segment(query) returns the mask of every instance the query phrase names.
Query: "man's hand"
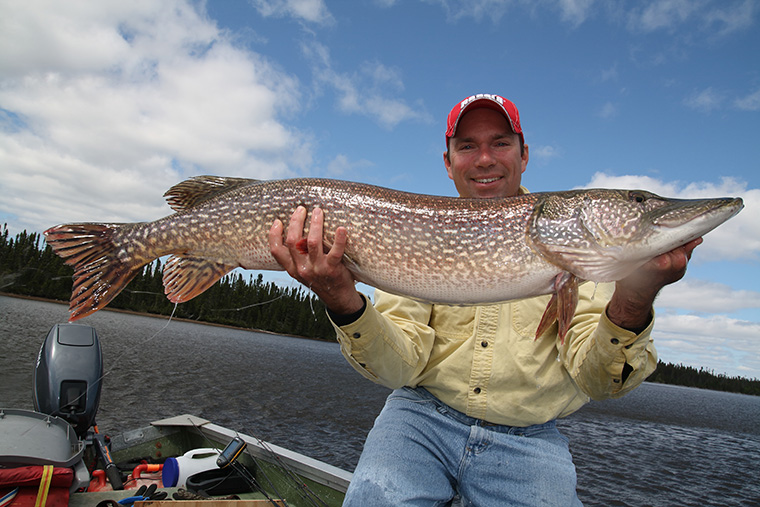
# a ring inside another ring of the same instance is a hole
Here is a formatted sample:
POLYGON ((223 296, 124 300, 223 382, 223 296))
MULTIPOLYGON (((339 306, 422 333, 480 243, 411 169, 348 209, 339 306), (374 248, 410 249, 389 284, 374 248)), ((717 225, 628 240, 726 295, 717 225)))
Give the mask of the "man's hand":
POLYGON ((304 226, 308 210, 299 206, 291 217, 283 242, 283 223, 279 220, 275 221, 269 231, 269 239, 270 251, 279 264, 294 278, 313 291, 332 313, 347 315, 361 310, 364 304, 364 300, 355 288, 353 276, 342 261, 347 239, 347 230, 343 227, 338 227, 335 232, 335 241, 331 248, 326 252, 323 239, 324 214, 320 208, 313 209, 308 235, 304 238, 304 226))
POLYGON ((662 288, 679 280, 683 277, 694 248, 702 243, 702 238, 698 238, 688 243, 654 258, 626 278, 617 282, 615 291, 607 309, 607 315, 612 322, 622 328, 637 332, 643 331, 649 324, 651 308, 657 295, 662 288))

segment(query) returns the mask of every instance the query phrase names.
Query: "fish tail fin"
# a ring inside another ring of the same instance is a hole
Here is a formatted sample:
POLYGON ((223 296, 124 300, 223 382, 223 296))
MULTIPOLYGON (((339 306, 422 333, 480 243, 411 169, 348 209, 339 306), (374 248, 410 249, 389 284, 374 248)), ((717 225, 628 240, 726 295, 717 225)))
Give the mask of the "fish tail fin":
POLYGON ((44 232, 46 240, 56 254, 63 258, 65 263, 74 267, 73 285, 69 308, 70 314, 69 321, 74 321, 100 310, 115 298, 149 260, 137 260, 133 257, 131 263, 122 261, 119 257, 118 248, 113 242, 114 234, 123 224, 109 224, 79 223, 55 226, 44 232))

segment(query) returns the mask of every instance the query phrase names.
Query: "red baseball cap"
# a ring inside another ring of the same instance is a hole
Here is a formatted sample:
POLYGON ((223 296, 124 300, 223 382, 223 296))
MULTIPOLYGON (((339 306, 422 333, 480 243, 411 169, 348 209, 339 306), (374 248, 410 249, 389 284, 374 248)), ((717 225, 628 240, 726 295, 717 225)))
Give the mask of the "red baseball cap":
POLYGON ((454 106, 448 116, 447 121, 446 140, 448 145, 448 140, 455 135, 459 121, 466 111, 484 107, 495 110, 503 114, 507 119, 514 133, 518 134, 524 144, 524 139, 519 117, 519 113, 513 102, 498 95, 490 94, 478 94, 468 97, 454 106))

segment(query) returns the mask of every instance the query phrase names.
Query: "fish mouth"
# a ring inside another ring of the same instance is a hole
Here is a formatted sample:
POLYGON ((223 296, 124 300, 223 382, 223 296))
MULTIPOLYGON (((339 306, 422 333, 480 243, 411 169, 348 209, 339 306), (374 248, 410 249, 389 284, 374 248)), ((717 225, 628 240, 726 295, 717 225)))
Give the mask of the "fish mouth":
POLYGON ((661 214, 652 220, 653 224, 661 227, 676 228, 694 220, 707 221, 714 221, 716 227, 739 213, 744 207, 742 198, 715 198, 713 199, 697 199, 672 201, 670 205, 661 209, 661 214))

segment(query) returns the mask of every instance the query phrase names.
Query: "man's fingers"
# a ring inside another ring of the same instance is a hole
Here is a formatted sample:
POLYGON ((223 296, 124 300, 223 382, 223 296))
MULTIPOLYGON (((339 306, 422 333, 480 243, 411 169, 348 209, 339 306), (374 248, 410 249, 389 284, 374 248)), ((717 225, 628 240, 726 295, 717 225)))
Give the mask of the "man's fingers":
POLYGON ((270 252, 275 259, 286 271, 290 271, 293 264, 291 255, 287 247, 283 243, 283 232, 284 224, 277 218, 273 223, 269 231, 268 238, 270 248, 270 252))
POLYGON ((324 252, 323 241, 323 228, 324 218, 321 208, 313 208, 309 231, 307 237, 307 244, 310 261, 315 262, 320 259, 324 252))
POLYGON ((347 229, 344 227, 338 227, 335 232, 335 237, 334 242, 327 255, 327 260, 330 265, 335 266, 341 263, 343 258, 347 241, 347 229))
POLYGON ((303 206, 299 206, 291 216, 286 235, 285 245, 292 250, 297 248, 298 242, 302 239, 303 235, 304 224, 307 212, 303 206))
POLYGON ((703 242, 703 238, 699 237, 683 246, 687 259, 690 260, 693 252, 695 248, 703 242))

